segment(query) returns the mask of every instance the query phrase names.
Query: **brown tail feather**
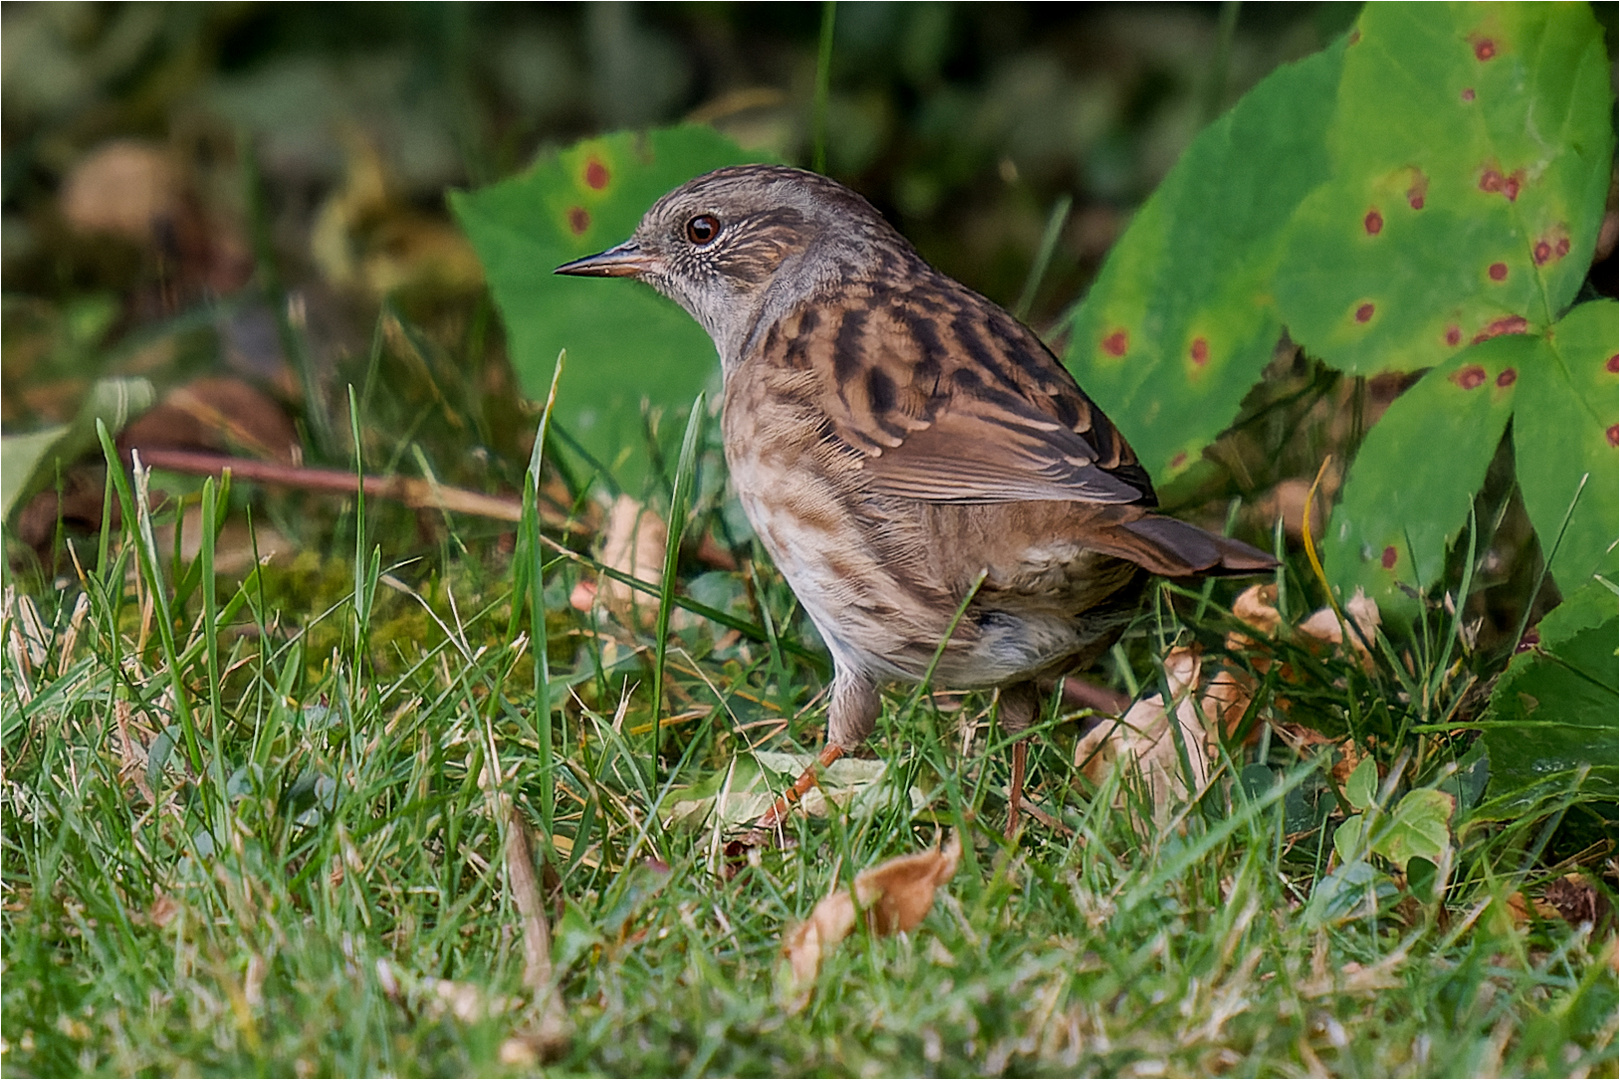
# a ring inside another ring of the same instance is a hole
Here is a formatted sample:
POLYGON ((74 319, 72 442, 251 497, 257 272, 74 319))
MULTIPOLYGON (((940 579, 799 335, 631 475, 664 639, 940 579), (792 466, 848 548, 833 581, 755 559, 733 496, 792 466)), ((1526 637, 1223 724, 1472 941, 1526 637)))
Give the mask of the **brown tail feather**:
POLYGON ((1231 538, 1216 535, 1177 519, 1150 514, 1105 531, 1106 537, 1096 537, 1098 547, 1161 576, 1177 578, 1205 575, 1248 575, 1269 572, 1277 566, 1277 560, 1252 546, 1231 538))

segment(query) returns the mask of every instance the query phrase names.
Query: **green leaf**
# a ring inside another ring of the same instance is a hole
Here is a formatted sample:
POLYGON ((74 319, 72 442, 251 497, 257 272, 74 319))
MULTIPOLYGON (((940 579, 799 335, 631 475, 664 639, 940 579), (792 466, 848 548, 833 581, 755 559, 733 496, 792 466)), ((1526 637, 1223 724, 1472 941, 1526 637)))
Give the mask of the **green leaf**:
POLYGON ((1432 902, 1437 899, 1436 888, 1438 881, 1438 868, 1434 862, 1422 856, 1417 856, 1407 862, 1405 868, 1409 888, 1413 894, 1423 902, 1432 902))
POLYGON ((1334 850, 1341 864, 1348 864, 1360 855, 1365 821, 1363 814, 1356 814, 1347 818, 1334 832, 1333 841, 1334 850))
POLYGON ((1620 628, 1620 603, 1606 585, 1595 582, 1575 592, 1541 621, 1539 646, 1514 658, 1493 691, 1484 736, 1491 762, 1490 792, 1494 801, 1533 786, 1552 775, 1591 768, 1582 792, 1588 797, 1612 802, 1620 792, 1620 764, 1617 760, 1617 737, 1620 733, 1620 699, 1616 679, 1616 643, 1620 628))
POLYGON ((1456 803, 1452 796, 1436 789, 1420 789, 1408 792, 1397 805, 1385 827, 1379 830, 1372 840, 1372 850, 1403 867, 1415 856, 1438 862, 1450 843, 1449 822, 1456 803))
POLYGON ((1446 550, 1467 522, 1468 510, 1500 441, 1524 375, 1547 360, 1540 338, 1513 335, 1495 338, 1467 350, 1429 372, 1394 403, 1368 433, 1349 472, 1340 502, 1334 509, 1324 537, 1324 564, 1331 584, 1347 599, 1359 587, 1375 600, 1386 617, 1413 618, 1416 603, 1399 585, 1427 588, 1444 571, 1446 550))
POLYGON ((1374 803, 1377 794, 1378 778, 1376 763, 1371 756, 1366 756, 1355 768, 1346 781, 1345 794, 1347 800, 1357 811, 1364 811, 1374 803))
POLYGON ((1277 281, 1277 300, 1293 338, 1335 366, 1357 374, 1437 365, 1466 345, 1503 327, 1547 326, 1573 297, 1585 275, 1603 212, 1613 147, 1608 65, 1599 26, 1583 5, 1370 4, 1364 8, 1346 55, 1330 137, 1335 175, 1299 206, 1277 281))
POLYGON ((101 420, 112 434, 116 434, 132 419, 151 407, 156 395, 152 384, 144 378, 110 378, 96 381, 90 388, 73 421, 36 432, 0 439, 0 517, 9 521, 14 509, 23 504, 26 498, 50 484, 59 465, 66 466, 97 446, 96 421, 101 420))
MULTIPOLYGON (((587 140, 537 162, 528 172, 472 193, 452 192, 450 205, 478 253, 507 330, 510 355, 522 389, 531 399, 545 396, 556 355, 566 347, 571 361, 559 388, 556 419, 591 454, 614 469, 623 485, 634 488, 648 467, 641 412, 643 400, 673 416, 683 416, 697 394, 719 377, 716 353, 705 331, 683 311, 642 283, 556 276, 551 272, 561 263, 608 248, 628 238, 646 210, 663 194, 694 176, 727 165, 762 160, 706 127, 691 125, 637 133, 621 132, 587 140)), ((663 430, 677 437, 681 426, 669 423, 663 430)))
POLYGON ((1394 898, 1397 891, 1391 879, 1367 861, 1359 859, 1345 864, 1317 883, 1304 912, 1304 918, 1309 925, 1336 924, 1362 917, 1377 910, 1380 901, 1394 898))
POLYGON ((1527 365, 1514 414, 1514 443, 1520 491, 1544 553, 1553 553, 1550 570, 1559 587, 1567 592, 1580 588, 1595 572, 1614 578, 1617 568, 1615 547, 1620 509, 1620 466, 1617 462, 1617 348, 1620 344, 1620 304, 1607 300, 1579 305, 1554 327, 1547 341, 1540 341, 1538 363, 1527 365))
POLYGON ((1163 480, 1187 467, 1210 441, 1231 423, 1244 396, 1273 355, 1282 326, 1272 299, 1273 280, 1293 208, 1330 175, 1323 133, 1331 114, 1343 44, 1276 71, 1196 138, 1114 247, 1093 288, 1074 313, 1065 360, 1082 384, 1121 429, 1151 473, 1163 480))

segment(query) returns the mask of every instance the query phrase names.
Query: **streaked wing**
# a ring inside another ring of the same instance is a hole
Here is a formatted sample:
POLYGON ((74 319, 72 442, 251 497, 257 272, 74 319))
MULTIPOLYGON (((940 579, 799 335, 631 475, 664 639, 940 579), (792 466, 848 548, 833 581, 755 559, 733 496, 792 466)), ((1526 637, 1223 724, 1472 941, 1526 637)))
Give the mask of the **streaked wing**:
POLYGON ((838 437, 865 453, 864 467, 880 492, 932 502, 999 503, 1042 500, 1157 505, 1149 477, 1124 439, 1038 338, 1004 311, 950 279, 929 270, 896 289, 852 288, 837 306, 810 306, 785 319, 770 333, 789 366, 813 368, 821 377, 822 407, 838 437), (838 312, 836 325, 821 323, 830 309, 838 312))

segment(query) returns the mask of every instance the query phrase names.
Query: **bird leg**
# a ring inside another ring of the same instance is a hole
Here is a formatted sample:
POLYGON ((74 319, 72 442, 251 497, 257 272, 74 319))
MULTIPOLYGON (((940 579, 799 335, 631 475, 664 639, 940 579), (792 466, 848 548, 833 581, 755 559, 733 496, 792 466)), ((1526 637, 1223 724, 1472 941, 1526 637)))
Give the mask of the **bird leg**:
POLYGON ((774 829, 779 825, 796 802, 803 798, 816 783, 819 770, 826 768, 845 754, 844 749, 837 744, 829 741, 818 756, 817 762, 807 767, 789 789, 781 795, 767 812, 757 820, 756 827, 762 829, 774 829))
POLYGON ((756 829, 775 829, 790 810, 815 784, 819 770, 828 767, 845 754, 863 744, 872 732, 881 702, 875 681, 840 667, 836 671, 830 700, 827 741, 816 762, 807 767, 794 783, 756 823, 756 829))
MULTIPOLYGON (((1022 683, 1002 690, 999 703, 998 722, 1002 731, 1013 734, 1025 731, 1033 722, 1039 699, 1034 683, 1022 683)), ((1011 755, 1011 774, 1008 799, 1008 817, 1004 835, 1009 839, 1015 837, 1019 829, 1030 736, 1024 735, 1013 744, 1011 755)))

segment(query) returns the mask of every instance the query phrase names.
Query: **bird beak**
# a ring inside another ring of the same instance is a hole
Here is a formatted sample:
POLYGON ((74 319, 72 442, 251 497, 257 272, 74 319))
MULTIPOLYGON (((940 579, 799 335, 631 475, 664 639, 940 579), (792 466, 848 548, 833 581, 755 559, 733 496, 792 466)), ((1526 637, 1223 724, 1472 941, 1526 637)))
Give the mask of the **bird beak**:
POLYGON ((563 275, 605 277, 641 277, 654 269, 658 263, 656 257, 644 253, 635 240, 630 240, 602 252, 566 263, 556 268, 554 273, 563 275))

